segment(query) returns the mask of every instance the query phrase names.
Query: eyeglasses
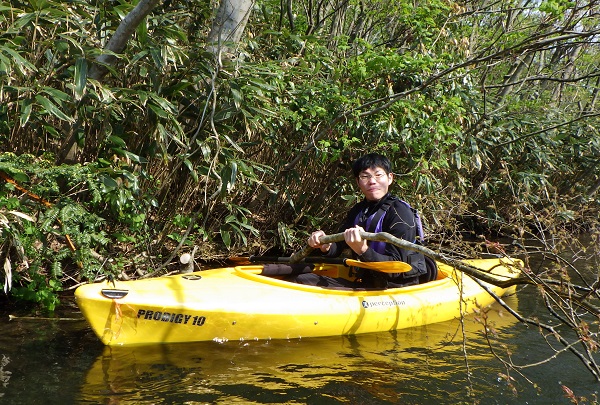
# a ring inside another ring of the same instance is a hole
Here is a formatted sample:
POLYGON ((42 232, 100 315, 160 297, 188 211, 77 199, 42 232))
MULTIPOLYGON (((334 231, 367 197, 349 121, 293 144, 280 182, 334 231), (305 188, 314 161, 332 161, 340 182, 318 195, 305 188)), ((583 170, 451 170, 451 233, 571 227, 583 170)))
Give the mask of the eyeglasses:
POLYGON ((360 174, 358 177, 360 181, 365 182, 369 181, 373 178, 377 181, 382 180, 386 175, 387 177, 387 173, 383 172, 378 172, 373 175, 364 173, 360 174))

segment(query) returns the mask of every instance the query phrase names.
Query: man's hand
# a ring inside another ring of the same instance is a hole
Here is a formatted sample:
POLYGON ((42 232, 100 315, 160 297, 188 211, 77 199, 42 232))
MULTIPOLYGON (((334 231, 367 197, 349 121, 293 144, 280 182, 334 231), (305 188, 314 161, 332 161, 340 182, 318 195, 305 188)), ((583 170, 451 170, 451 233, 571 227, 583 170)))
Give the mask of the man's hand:
POLYGON ((363 228, 357 225, 356 227, 349 228, 344 231, 344 237, 347 244, 356 254, 361 255, 367 251, 368 247, 367 240, 362 238, 360 235, 360 232, 365 230, 363 228))
POLYGON ((314 248, 318 248, 324 253, 328 252, 331 246, 331 243, 322 244, 320 241, 320 238, 327 235, 321 230, 316 230, 318 231, 313 232, 309 238, 308 241, 308 245, 314 248))

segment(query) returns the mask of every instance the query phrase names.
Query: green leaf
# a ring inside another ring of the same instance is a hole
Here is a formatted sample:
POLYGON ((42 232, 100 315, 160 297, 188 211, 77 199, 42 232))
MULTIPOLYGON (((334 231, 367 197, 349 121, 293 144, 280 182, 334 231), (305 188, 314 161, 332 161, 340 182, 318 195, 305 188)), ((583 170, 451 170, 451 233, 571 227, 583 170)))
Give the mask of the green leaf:
POLYGON ((12 58, 13 62, 18 68, 21 73, 25 75, 29 72, 37 72, 36 67, 28 61, 17 52, 13 49, 6 46, 0 46, 0 52, 6 53, 12 58))
POLYGON ((85 92, 87 80, 88 67, 86 58, 78 58, 75 65, 74 79, 75 87, 75 96, 76 100, 80 100, 83 96, 85 92))
POLYGON ((459 153, 458 151, 454 153, 454 158, 456 167, 459 171, 462 167, 462 163, 460 151, 459 153))
POLYGON ((258 229, 257 229, 251 225, 246 223, 242 223, 238 222, 239 226, 240 226, 250 231, 253 235, 258 236, 259 234, 259 233, 258 229))
POLYGON ((104 192, 110 191, 115 189, 118 188, 118 183, 112 178, 108 176, 102 176, 101 181, 101 182, 104 187, 104 192))
POLYGON ((177 109, 174 104, 163 98, 154 93, 149 93, 150 98, 154 101, 165 111, 171 114, 176 114, 177 110, 177 109))
POLYGON ((201 151, 205 161, 209 161, 210 159, 211 149, 209 145, 205 143, 202 143, 200 146, 201 151))
POLYGON ((122 154, 131 160, 137 163, 145 163, 147 162, 146 158, 142 157, 143 156, 138 155, 126 150, 122 150, 122 154))
POLYGON ((190 160, 186 158, 186 159, 183 160, 183 162, 186 166, 190 172, 194 180, 197 182, 199 178, 198 175, 198 174, 190 160))
POLYGON ((129 235, 127 235, 121 232, 118 232, 112 235, 120 242, 127 243, 132 243, 136 241, 134 237, 129 235))
POLYGON ((148 41, 148 31, 147 20, 145 17, 141 23, 140 23, 136 29, 137 36, 139 40, 142 45, 146 45, 148 41))
POLYGON ((231 162, 231 171, 229 179, 230 187, 227 188, 232 189, 235 184, 237 176, 238 167, 236 162, 231 162))
POLYGON ((53 99, 58 100, 62 102, 67 102, 71 100, 71 97, 66 93, 58 89, 46 86, 42 88, 42 92, 47 94, 53 98, 53 99))
POLYGON ((220 232, 221 236, 221 237, 226 247, 229 248, 231 245, 231 236, 229 231, 223 229, 222 228, 220 232))
POLYGON ((125 141, 120 137, 113 135, 110 136, 106 139, 113 144, 119 147, 124 148, 127 146, 125 141))
POLYGON ((163 109, 157 106, 150 103, 149 102, 148 106, 155 114, 161 118, 168 118, 169 116, 169 114, 163 109))
POLYGON ((50 114, 64 121, 67 121, 74 124, 75 120, 71 117, 69 117, 64 113, 53 103, 47 98, 38 94, 35 97, 36 101, 50 114))
POLYGON ((231 85, 231 90, 230 88, 231 93, 236 109, 240 110, 243 100, 243 96, 240 88, 236 85, 231 85))
POLYGON ((242 153, 244 153, 244 150, 227 135, 225 133, 223 136, 230 144, 233 147, 238 151, 242 153))
POLYGON ((32 103, 30 99, 26 99, 21 102, 21 104, 20 127, 24 127, 26 125, 30 118, 32 110, 32 103))

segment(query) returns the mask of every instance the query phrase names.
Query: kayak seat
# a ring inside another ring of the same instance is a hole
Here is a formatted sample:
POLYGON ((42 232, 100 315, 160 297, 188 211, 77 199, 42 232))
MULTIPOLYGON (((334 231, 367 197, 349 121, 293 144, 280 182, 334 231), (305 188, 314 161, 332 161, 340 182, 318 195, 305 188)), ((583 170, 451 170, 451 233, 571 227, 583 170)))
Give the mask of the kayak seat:
POLYGON ((314 270, 314 266, 310 264, 304 264, 300 263, 296 264, 289 264, 277 263, 275 264, 265 264, 263 267, 263 271, 259 274, 266 276, 283 276, 296 275, 306 273, 310 273, 314 270))
POLYGON ((438 270, 437 265, 433 259, 427 256, 425 256, 425 260, 427 272, 419 277, 419 284, 423 284, 432 281, 436 280, 438 276, 438 270))

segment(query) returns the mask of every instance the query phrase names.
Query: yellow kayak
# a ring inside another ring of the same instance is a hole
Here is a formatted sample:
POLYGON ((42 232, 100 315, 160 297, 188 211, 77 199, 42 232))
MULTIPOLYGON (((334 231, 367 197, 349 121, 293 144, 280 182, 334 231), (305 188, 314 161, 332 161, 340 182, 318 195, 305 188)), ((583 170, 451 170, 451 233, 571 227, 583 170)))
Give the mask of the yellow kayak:
MULTIPOLYGON (((290 339, 325 336, 335 336, 379 332, 408 328, 451 320, 493 303, 495 299, 474 280, 449 266, 439 263, 437 279, 426 283, 408 287, 379 290, 330 289, 287 282, 277 277, 263 275, 263 265, 228 267, 150 279, 89 284, 79 287, 75 293, 76 302, 93 330, 103 343, 110 346, 205 341, 290 339)), ((515 277, 521 262, 508 259, 478 259, 466 261, 471 265, 501 277, 515 277)), ((341 265, 321 265, 316 272, 333 276, 348 277, 348 268, 341 265)), ((491 291, 499 296, 514 292, 514 286, 506 289, 483 283, 491 291)))

